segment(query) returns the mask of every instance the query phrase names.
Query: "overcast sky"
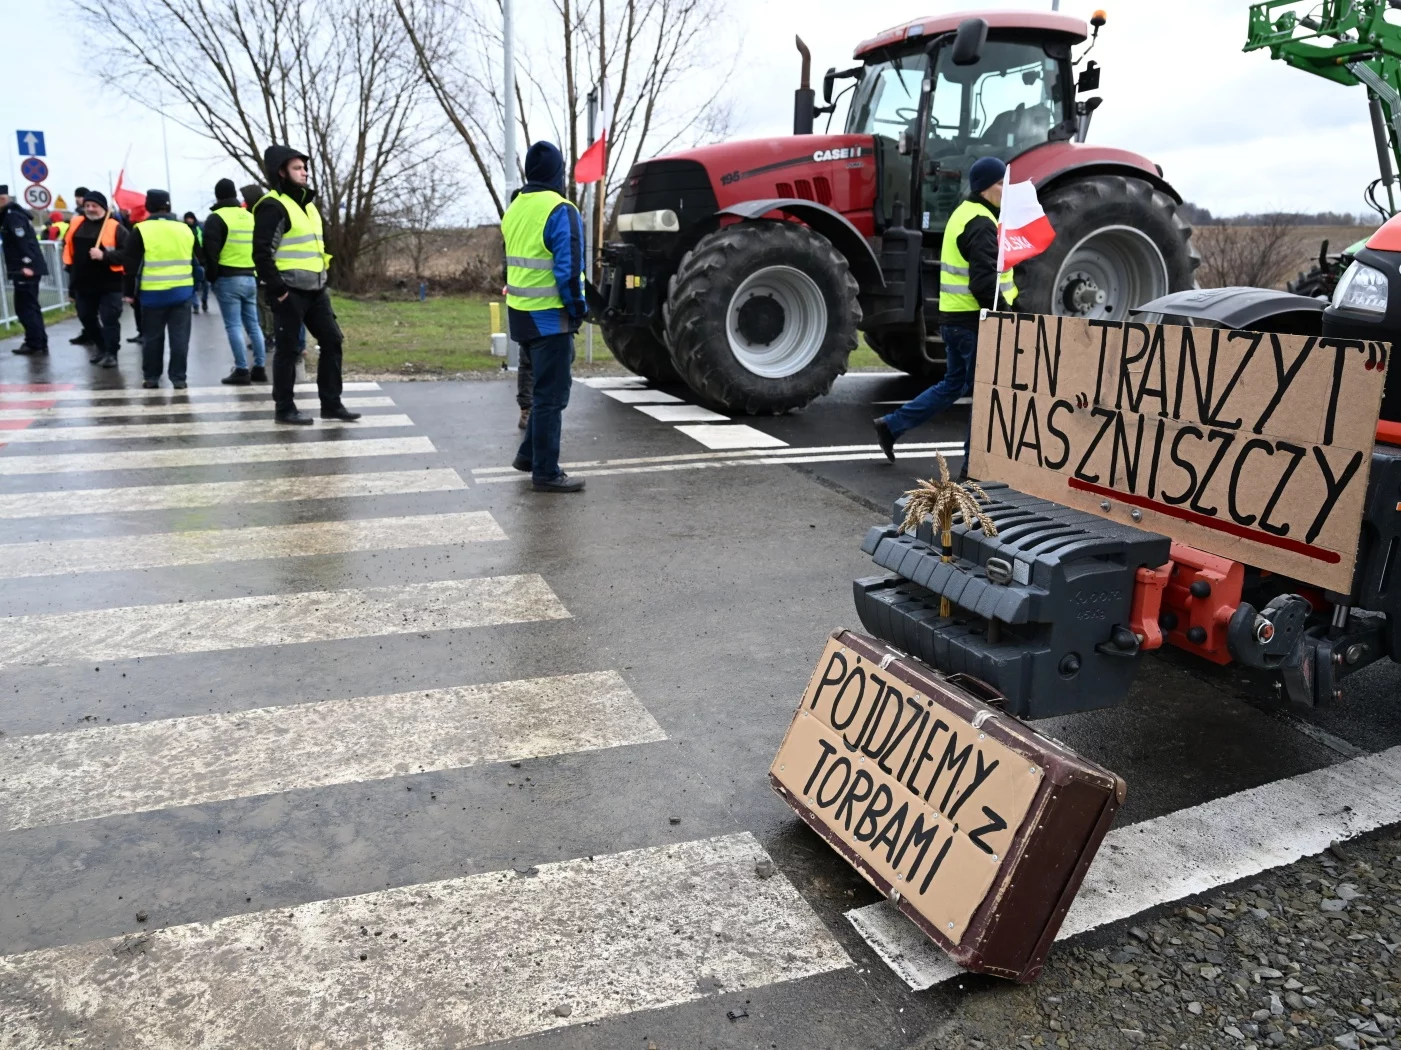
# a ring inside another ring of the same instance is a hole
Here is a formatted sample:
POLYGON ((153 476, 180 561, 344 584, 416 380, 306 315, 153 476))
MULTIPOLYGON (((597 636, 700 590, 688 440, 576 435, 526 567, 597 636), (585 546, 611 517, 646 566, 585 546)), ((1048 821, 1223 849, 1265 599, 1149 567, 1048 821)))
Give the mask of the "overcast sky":
MULTIPOLYGON (((1273 209, 1363 211, 1361 189, 1378 174, 1363 89, 1346 89, 1272 61, 1262 52, 1243 54, 1247 4, 1238 0, 1127 0, 1106 3, 1109 20, 1094 55, 1103 68, 1102 104, 1093 121, 1091 141, 1137 150, 1157 162, 1182 195, 1220 215, 1273 209)), ((15 130, 43 130, 47 136, 50 188, 68 198, 79 183, 108 189, 125 162, 128 187, 170 186, 177 211, 209 209, 214 181, 226 174, 242 184, 242 174, 209 141, 166 121, 170 176, 167 181, 161 118, 137 101, 112 94, 85 69, 83 46, 19 46, 12 40, 5 46, 5 91, 0 94, 0 131, 5 155, 0 174, 16 193, 21 185, 15 130)), ((799 64, 792 37, 799 31, 813 51, 815 79, 829 66, 846 67, 856 42, 915 16, 960 9, 951 3, 873 0, 731 0, 731 10, 743 35, 742 75, 731 86, 737 135, 748 137, 789 131, 799 64)), ((42 25, 49 42, 74 39, 75 20, 65 0, 0 0, 5 26, 42 25)), ((1050 9, 1050 0, 1041 3, 984 1, 969 6, 1050 9)), ((1064 0, 1062 10, 1085 18, 1096 5, 1064 0)))

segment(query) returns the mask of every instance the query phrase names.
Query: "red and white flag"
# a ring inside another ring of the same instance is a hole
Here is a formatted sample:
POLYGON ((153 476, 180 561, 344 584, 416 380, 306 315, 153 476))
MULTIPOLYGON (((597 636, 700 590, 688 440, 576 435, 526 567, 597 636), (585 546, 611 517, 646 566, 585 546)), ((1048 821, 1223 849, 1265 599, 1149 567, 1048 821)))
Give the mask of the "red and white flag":
POLYGON ((1039 201, 1034 185, 1029 181, 1019 183, 1011 182, 1010 166, 1006 174, 1000 211, 998 273, 1045 252, 1054 239, 1055 232, 1039 201))
POLYGON ((605 83, 600 90, 600 102, 598 116, 599 135, 577 160, 574 171, 574 181, 580 185, 599 181, 604 177, 606 146, 611 115, 607 90, 605 83))

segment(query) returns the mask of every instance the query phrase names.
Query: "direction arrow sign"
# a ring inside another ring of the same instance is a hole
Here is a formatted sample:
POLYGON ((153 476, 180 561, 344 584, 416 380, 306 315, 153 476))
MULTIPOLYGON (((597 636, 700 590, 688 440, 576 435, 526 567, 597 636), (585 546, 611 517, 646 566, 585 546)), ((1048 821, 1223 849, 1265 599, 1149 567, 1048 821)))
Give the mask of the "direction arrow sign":
POLYGON ((38 210, 48 209, 52 199, 50 191, 44 185, 30 184, 23 192, 23 199, 29 207, 38 210))
POLYGON ((21 166, 21 173, 29 182, 37 183, 46 181, 49 175, 49 170, 45 162, 37 156, 26 157, 21 166))
POLYGON ((46 155, 44 135, 43 131, 25 130, 18 130, 17 135, 19 147, 19 155, 24 156, 42 156, 46 155))

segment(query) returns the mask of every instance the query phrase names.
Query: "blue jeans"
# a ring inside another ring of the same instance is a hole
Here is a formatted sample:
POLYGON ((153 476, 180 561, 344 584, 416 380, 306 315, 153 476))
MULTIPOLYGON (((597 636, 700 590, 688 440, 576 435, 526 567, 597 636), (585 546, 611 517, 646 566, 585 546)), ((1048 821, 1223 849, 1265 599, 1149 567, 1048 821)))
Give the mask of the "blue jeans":
POLYGON ((222 276, 214 282, 214 289, 237 369, 246 369, 248 365, 245 349, 245 336, 253 351, 253 364, 258 367, 265 367, 266 351, 263 333, 258 319, 256 277, 250 276, 222 276))
POLYGON ((573 333, 562 333, 530 341, 522 346, 523 353, 528 349, 533 369, 534 383, 529 422, 517 456, 532 463, 532 479, 541 482, 554 480, 560 475, 559 456, 563 411, 568 404, 571 381, 571 367, 574 357, 573 333))
MULTIPOLYGON (((883 418, 885 423, 896 437, 946 411, 960 398, 972 392, 974 378, 978 331, 956 325, 944 325, 939 329, 946 350, 947 364, 944 377, 917 397, 883 418)), ((966 474, 971 428, 971 411, 968 423, 964 428, 963 469, 966 474)))

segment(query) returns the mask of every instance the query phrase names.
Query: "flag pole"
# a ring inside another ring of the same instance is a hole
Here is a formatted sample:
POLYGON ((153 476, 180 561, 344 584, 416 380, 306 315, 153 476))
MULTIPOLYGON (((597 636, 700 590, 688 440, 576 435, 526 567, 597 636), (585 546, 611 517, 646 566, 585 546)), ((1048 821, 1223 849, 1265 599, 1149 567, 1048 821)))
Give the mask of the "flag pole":
MULTIPOLYGON (((998 245, 997 261, 995 277, 993 314, 998 312, 1000 300, 1000 283, 1004 253, 1003 228, 999 207, 999 221, 997 225, 998 245)), ((1006 187, 1011 183, 1011 172, 1010 163, 1005 166, 1003 181, 1004 185, 1004 200, 1006 187)))
POLYGON ((607 119, 606 96, 606 76, 607 70, 605 0, 599 0, 599 111, 600 121, 599 134, 605 137, 602 154, 602 175, 594 190, 595 217, 594 257, 593 262, 595 280, 601 278, 601 251, 604 228, 604 208, 606 193, 608 153, 610 144, 607 140, 608 127, 602 126, 602 120, 607 119))

